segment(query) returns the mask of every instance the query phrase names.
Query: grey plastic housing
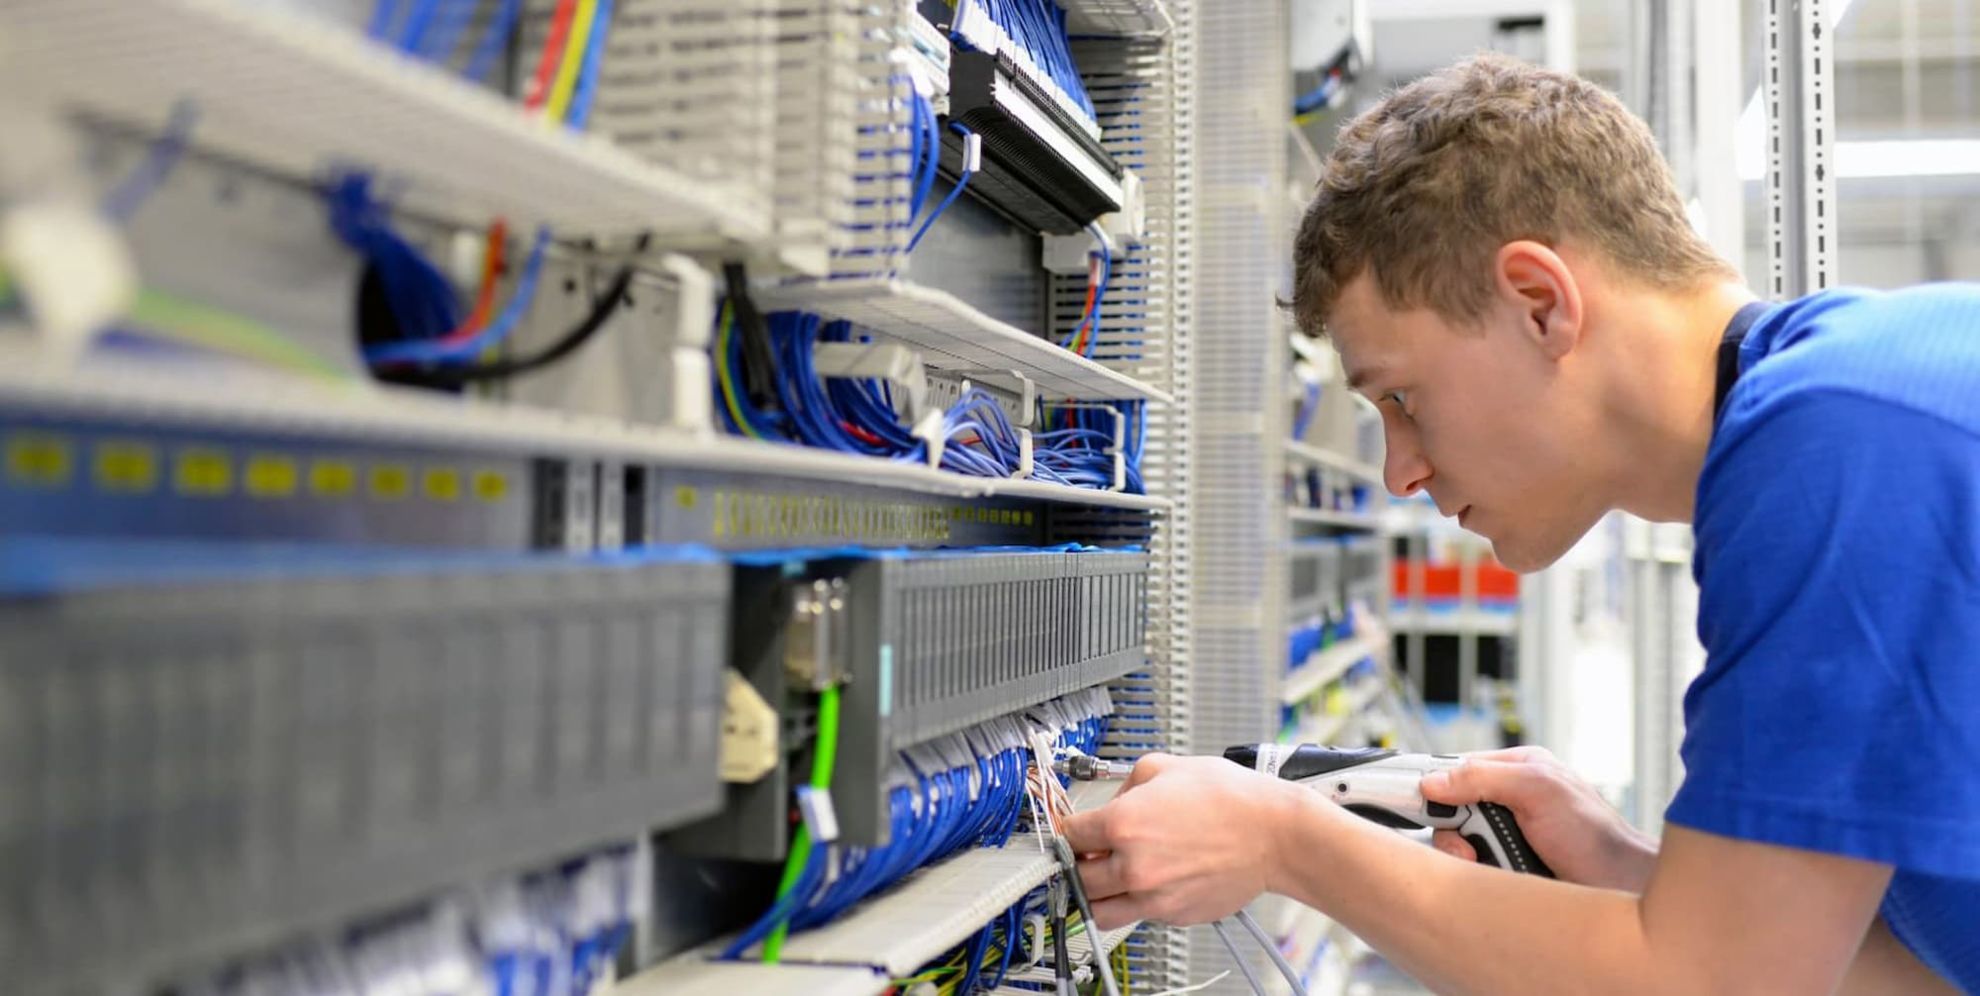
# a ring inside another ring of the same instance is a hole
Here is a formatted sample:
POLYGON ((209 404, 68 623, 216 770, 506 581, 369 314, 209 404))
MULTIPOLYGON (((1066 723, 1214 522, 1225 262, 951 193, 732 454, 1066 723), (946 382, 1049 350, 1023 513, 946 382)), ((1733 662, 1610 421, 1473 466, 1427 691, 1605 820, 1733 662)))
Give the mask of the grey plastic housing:
POLYGON ((889 765, 900 750, 1078 690, 1106 683, 1145 665, 1147 553, 1087 550, 1073 552, 904 555, 816 564, 818 574, 835 573, 848 579, 848 670, 833 792, 844 840, 857 844, 882 844, 888 828, 885 782, 889 765))
POLYGON ((141 991, 166 975, 517 870, 537 868, 712 812, 722 800, 718 769, 723 667, 727 653, 728 566, 717 561, 538 557, 426 568, 346 569, 305 577, 270 574, 167 585, 114 585, 0 598, 0 972, 14 992, 48 994, 141 991))

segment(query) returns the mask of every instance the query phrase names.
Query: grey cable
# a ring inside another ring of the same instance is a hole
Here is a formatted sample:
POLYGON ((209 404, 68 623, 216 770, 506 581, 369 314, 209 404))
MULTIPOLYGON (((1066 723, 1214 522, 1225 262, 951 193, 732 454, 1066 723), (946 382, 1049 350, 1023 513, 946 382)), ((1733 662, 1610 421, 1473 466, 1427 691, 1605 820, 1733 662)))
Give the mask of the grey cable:
POLYGON ((1241 954, 1233 941, 1223 920, 1213 921, 1211 925, 1226 948, 1240 972, 1244 975, 1251 989, 1256 996, 1268 996, 1261 982, 1250 965, 1241 954))
POLYGON ((1294 996, 1308 996, 1297 972, 1285 959, 1271 938, 1266 933, 1248 911, 1241 910, 1235 915, 1238 920, 1266 952, 1289 985, 1294 996))
POLYGON ((1095 920, 1079 874, 1073 852, 1063 836, 1053 835, 1054 847, 1073 898, 1084 921, 1090 942, 1089 947, 1092 963, 1102 983, 1106 996, 1121 996, 1118 985, 1111 972, 1102 949, 1103 936, 1095 920))

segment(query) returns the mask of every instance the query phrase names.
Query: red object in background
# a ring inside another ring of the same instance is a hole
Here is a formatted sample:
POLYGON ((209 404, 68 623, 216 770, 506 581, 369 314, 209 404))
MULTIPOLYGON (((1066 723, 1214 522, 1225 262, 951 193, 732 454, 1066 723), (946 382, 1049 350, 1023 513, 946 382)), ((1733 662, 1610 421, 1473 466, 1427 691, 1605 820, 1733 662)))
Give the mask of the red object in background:
MULTIPOLYGON (((1519 591, 1518 574, 1492 561, 1482 561, 1476 565, 1476 589, 1478 599, 1482 602, 1517 600, 1519 591)), ((1462 566, 1429 564, 1423 568, 1423 598, 1453 600, 1462 599, 1462 566)), ((1405 599, 1411 596, 1410 583, 1411 561, 1398 560, 1393 563, 1392 590, 1395 598, 1405 599)))

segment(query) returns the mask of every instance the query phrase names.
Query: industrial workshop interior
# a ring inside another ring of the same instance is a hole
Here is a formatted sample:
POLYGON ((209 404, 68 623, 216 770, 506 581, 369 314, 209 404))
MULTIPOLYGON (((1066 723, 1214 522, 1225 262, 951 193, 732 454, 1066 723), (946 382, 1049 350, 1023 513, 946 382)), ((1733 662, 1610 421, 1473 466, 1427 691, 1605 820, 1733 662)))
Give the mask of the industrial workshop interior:
MULTIPOLYGON (((1705 511, 1736 455, 1715 448, 1678 515, 1612 500, 1546 558, 1511 555, 1511 503, 1458 507, 1428 466, 1435 392, 1355 369, 1402 332, 1307 318, 1303 218, 1336 208, 1389 146, 1435 123, 1347 128, 1462 67, 1633 121, 1584 146, 1637 140, 1686 243, 1721 262, 1720 293, 1862 310, 1900 289, 1980 280, 1980 1, 1947 0, 0 0, 0 992, 33 996, 829 996, 1973 991, 1980 983, 1980 905, 1952 933, 1898 895, 1915 874, 1980 904, 1980 851, 1795 836, 1789 823, 1700 823, 1680 792, 1705 763, 1758 773, 1824 766, 1800 742, 1888 760, 1892 741, 1806 713, 1796 740, 1722 729, 1764 710, 1726 698, 1807 608, 1725 591, 1753 541, 1705 511), (1711 845, 1810 863, 1864 895, 1820 985, 1624 986, 1528 938, 1550 908, 1657 909, 1711 845), (1491 765, 1535 765, 1643 859, 1634 888, 1576 871, 1543 794, 1439 793, 1491 765), (1926 982, 1838 989, 1881 950, 1926 982), (1244 847, 1188 847, 1181 828, 1217 824, 1244 847), (1226 802, 1254 789, 1285 821, 1226 802)), ((1975 645, 1891 635, 1909 616, 1869 598, 1886 651, 1835 668, 1939 668, 1926 691, 1853 708, 1889 725, 1969 770, 1980 747, 1975 645)), ((1905 553, 1909 572, 1980 620, 1980 462, 1921 491, 1878 478, 1880 518, 1936 514, 1945 565, 1905 553)), ((1692 423, 1749 418, 1789 374, 1753 375, 1715 409, 1753 341, 1726 310, 1694 351, 1692 423)), ((1307 233, 1376 257, 1484 225, 1464 209, 1380 238, 1381 211, 1307 233)), ((1532 341, 1552 350, 1568 313, 1587 316, 1574 358, 1599 347, 1597 294, 1656 294, 1622 278, 1551 297, 1532 341)), ((1594 270, 1528 232, 1481 291, 1594 270)), ((1523 495, 1516 455, 1453 471, 1444 480, 1482 494, 1523 495)), ((1357 263, 1333 313, 1411 303, 1357 263)), ((1477 409, 1466 421, 1531 433, 1544 416, 1477 409)), ((1971 773, 1936 794, 1980 819, 1971 773)), ((1836 567, 1780 554, 1810 592, 1836 567)), ((1808 790, 1847 807, 1854 774, 1808 790)), ((1586 467, 1652 458, 1583 447, 1586 467)), ((1469 279, 1493 246, 1430 281, 1469 279)))

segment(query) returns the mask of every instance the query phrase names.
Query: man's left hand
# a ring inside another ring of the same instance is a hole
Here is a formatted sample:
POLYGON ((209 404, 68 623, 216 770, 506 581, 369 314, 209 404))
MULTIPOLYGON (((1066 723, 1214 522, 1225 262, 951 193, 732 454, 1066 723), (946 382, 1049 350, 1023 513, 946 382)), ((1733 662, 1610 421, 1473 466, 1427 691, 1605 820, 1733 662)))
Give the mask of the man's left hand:
POLYGON ((1072 816, 1062 826, 1071 848, 1082 857, 1078 865, 1099 929, 1107 930, 1142 919, 1184 926, 1213 921, 1232 914, 1273 885, 1279 866, 1278 839, 1293 807, 1288 783, 1212 756, 1187 757, 1153 754, 1141 757, 1115 799, 1102 808, 1072 816))

